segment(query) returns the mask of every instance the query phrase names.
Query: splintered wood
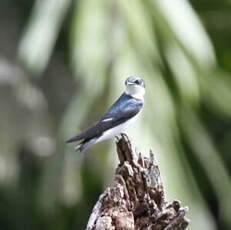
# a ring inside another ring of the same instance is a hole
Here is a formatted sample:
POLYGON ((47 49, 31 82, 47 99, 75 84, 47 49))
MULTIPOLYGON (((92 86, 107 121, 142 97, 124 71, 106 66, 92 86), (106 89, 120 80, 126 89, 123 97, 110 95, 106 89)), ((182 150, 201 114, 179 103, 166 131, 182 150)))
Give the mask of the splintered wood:
POLYGON ((174 201, 170 203, 165 200, 163 185, 161 181, 159 168, 154 159, 154 155, 150 150, 150 157, 148 158, 144 157, 133 149, 127 136, 123 134, 117 142, 117 152, 120 162, 116 170, 114 185, 107 188, 105 192, 100 197, 98 201, 95 205, 89 220, 86 230, 168 230, 182 230, 187 228, 189 221, 185 216, 188 209, 181 207, 179 201, 174 201))

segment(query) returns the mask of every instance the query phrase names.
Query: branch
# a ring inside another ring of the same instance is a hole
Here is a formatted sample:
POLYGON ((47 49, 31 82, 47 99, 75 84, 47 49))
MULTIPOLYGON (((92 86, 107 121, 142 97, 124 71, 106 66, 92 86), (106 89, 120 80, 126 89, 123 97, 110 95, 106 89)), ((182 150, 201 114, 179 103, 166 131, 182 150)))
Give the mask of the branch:
POLYGON ((140 152, 139 155, 132 147, 128 137, 123 133, 116 143, 117 147, 117 152, 120 162, 116 170, 114 185, 106 189, 95 205, 89 220, 86 230, 139 230, 143 229, 152 230, 182 230, 187 228, 189 221, 185 216, 188 208, 182 208, 179 201, 174 201, 170 203, 165 200, 163 185, 160 176, 159 168, 155 161, 153 152, 150 150, 150 158, 143 157, 140 152))

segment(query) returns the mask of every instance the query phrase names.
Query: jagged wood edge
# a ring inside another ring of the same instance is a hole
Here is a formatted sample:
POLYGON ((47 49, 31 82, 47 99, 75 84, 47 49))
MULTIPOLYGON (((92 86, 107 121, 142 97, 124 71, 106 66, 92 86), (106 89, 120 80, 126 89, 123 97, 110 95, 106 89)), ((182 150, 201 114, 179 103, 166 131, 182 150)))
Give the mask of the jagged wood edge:
POLYGON ((107 188, 96 203, 90 216, 86 230, 96 230, 111 229, 120 230, 139 229, 143 227, 150 229, 177 230, 186 229, 190 221, 185 216, 188 209, 180 207, 180 201, 174 201, 170 203, 165 201, 164 191, 160 175, 159 167, 155 161, 153 152, 151 150, 149 158, 144 157, 133 148, 129 139, 126 134, 122 134, 120 139, 119 137, 116 143, 119 162, 120 162, 116 170, 115 183, 113 186, 107 188), (138 173, 134 176, 141 177, 137 180, 130 175, 134 175, 133 172, 138 173), (121 213, 117 213, 119 208, 121 204, 121 213), (132 183, 137 182, 132 186, 128 183, 132 183), (144 190, 140 191, 139 185, 144 190), (122 213, 125 216, 118 216, 122 213), (149 212, 149 217, 148 214, 144 212, 149 212), (131 199, 132 196, 135 200, 131 199), (140 184, 142 181, 143 185, 140 184))

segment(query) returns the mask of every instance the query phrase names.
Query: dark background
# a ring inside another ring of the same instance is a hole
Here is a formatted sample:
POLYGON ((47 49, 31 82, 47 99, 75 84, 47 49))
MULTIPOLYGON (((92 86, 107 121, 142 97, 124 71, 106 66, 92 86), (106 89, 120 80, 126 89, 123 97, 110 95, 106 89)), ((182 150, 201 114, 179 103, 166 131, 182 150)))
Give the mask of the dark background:
POLYGON ((168 198, 181 200, 184 206, 189 206, 190 229, 231 229, 230 211, 231 207, 231 153, 231 44, 231 4, 224 0, 159 1, 147 0, 143 1, 71 0, 1 0, 0 5, 0 230, 55 229, 84 229, 94 204, 106 186, 111 183, 117 162, 113 140, 96 145, 84 154, 75 153, 72 146, 65 146, 64 141, 95 121, 118 96, 123 90, 125 79, 131 75, 140 75, 146 81, 146 104, 141 119, 128 132, 134 143, 146 155, 151 147, 156 152, 168 198))

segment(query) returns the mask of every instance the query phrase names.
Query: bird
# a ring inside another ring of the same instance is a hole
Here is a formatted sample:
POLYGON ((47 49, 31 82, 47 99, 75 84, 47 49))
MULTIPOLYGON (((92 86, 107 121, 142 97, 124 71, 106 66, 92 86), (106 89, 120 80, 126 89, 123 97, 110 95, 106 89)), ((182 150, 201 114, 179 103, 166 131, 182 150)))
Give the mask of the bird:
POLYGON ((83 152, 84 151, 93 145, 97 143, 114 137, 122 133, 130 124, 136 120, 142 109, 144 104, 145 86, 144 80, 142 78, 135 76, 131 76, 126 79, 125 84, 125 91, 121 95, 115 102, 99 120, 94 124, 79 134, 67 140, 66 143, 76 142, 80 142, 75 148, 76 152, 77 151, 83 152))

